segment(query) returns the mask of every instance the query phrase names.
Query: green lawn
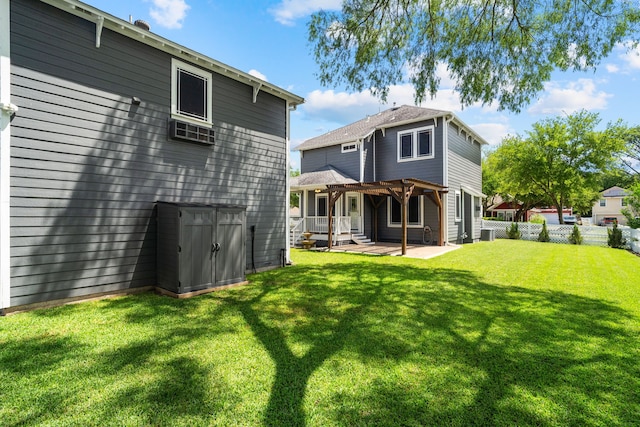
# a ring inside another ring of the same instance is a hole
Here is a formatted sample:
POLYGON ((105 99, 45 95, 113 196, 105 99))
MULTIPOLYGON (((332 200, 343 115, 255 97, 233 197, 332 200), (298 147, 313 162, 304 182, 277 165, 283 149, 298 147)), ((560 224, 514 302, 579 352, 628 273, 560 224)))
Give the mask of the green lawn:
POLYGON ((152 425, 395 426, 454 425, 619 426, 640 425, 640 258, 619 249, 500 240, 469 245, 432 260, 294 251, 295 266, 249 276, 251 284, 183 301, 147 294, 90 302, 0 318, 0 425, 152 425))

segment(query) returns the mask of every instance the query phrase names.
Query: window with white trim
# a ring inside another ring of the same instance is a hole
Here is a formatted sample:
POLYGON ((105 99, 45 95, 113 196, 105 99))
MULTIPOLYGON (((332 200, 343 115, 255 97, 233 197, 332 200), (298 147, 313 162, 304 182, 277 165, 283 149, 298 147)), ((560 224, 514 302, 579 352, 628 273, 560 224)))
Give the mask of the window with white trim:
POLYGON ((457 222, 461 221, 462 215, 462 201, 461 192, 459 191, 455 191, 455 221, 457 222))
POLYGON ((172 58, 172 78, 171 101, 171 113, 173 118, 188 121, 199 124, 212 124, 212 74, 204 70, 172 58))
POLYGON ((397 161, 401 162, 418 160, 432 158, 434 157, 434 143, 433 139, 434 130, 434 126, 429 126, 406 131, 398 132, 397 137, 397 161))
MULTIPOLYGON (((423 196, 409 198, 407 206, 407 226, 410 228, 418 228, 423 226, 423 196)), ((402 208, 400 203, 394 197, 388 197, 387 210, 387 223, 388 227, 401 227, 402 223, 402 208)))
POLYGON ((626 207, 628 204, 627 198, 625 197, 623 197, 621 201, 621 206, 626 207))
POLYGON ((599 202, 599 206, 602 207, 606 207, 606 199, 600 199, 599 202))
POLYGON ((355 143, 347 143, 341 145, 341 152, 344 153, 353 152, 357 151, 358 147, 359 146, 355 143))

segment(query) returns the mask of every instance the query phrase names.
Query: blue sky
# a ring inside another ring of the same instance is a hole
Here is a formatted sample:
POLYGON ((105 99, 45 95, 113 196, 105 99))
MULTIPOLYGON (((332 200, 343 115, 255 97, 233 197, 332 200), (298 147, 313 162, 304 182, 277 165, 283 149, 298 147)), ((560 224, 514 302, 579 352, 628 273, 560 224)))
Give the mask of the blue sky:
MULTIPOLYGON (((367 92, 355 93, 346 91, 340 87, 323 87, 315 76, 317 70, 307 38, 306 27, 310 14, 319 9, 336 10, 341 6, 339 0, 84 0, 89 4, 122 19, 143 19, 151 25, 151 31, 236 68, 266 80, 305 98, 307 102, 292 113, 291 130, 291 142, 294 147, 305 140, 388 108, 395 103, 413 105, 413 91, 409 85, 399 85, 392 87, 386 104, 382 104, 367 92)), ((421 106, 452 111, 493 145, 508 134, 523 134, 531 128, 531 124, 544 118, 573 112, 583 108, 600 114, 603 124, 620 119, 629 125, 640 125, 639 107, 640 103, 640 49, 629 50, 620 45, 599 67, 596 72, 574 73, 555 73, 537 99, 517 114, 499 111, 493 106, 473 106, 462 109, 444 66, 441 70, 442 85, 435 99, 424 102, 421 106)), ((299 169, 299 156, 292 152, 292 166, 299 169)))

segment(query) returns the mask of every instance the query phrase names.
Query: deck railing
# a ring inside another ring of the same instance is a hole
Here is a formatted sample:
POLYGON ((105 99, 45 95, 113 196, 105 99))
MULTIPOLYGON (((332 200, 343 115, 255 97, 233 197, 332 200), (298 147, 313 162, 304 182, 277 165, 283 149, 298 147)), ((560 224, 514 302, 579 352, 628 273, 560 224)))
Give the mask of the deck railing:
MULTIPOLYGON (((326 234, 328 231, 328 217, 312 216, 308 217, 291 220, 291 229, 297 234, 307 231, 314 233, 326 234)), ((333 217, 333 234, 351 233, 351 229, 352 221, 351 217, 345 216, 333 217)))

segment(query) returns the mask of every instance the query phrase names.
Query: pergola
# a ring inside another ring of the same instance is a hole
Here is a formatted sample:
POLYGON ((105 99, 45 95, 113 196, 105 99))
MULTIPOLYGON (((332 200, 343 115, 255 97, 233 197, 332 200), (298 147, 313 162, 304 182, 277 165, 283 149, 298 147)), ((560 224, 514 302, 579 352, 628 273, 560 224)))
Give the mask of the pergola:
POLYGON ((374 196, 391 196, 401 204, 402 244, 402 255, 406 255, 407 243, 407 209, 409 198, 424 195, 430 198, 438 208, 439 233, 438 244, 443 247, 444 237, 444 224, 442 195, 448 192, 448 187, 426 181, 410 178, 396 180, 361 183, 327 185, 328 201, 328 248, 332 249, 333 215, 333 209, 337 200, 346 192, 358 192, 368 195, 374 207, 374 233, 377 238, 378 210, 383 201, 375 201, 374 196))

